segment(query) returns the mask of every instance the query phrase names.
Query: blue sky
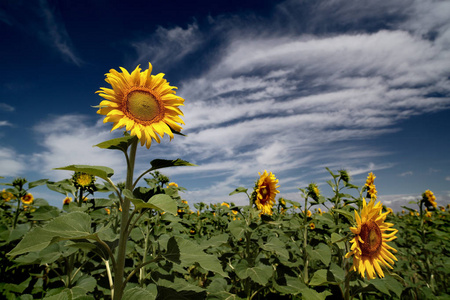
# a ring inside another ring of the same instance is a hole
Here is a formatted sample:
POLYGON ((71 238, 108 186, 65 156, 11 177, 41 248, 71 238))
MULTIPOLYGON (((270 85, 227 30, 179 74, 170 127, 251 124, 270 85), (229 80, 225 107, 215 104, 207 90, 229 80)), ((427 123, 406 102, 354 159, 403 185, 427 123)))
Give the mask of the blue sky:
MULTIPOLYGON (((281 196, 294 200, 300 200, 299 188, 316 181, 325 195, 329 193, 327 167, 335 171, 346 168, 356 184, 363 185, 368 172, 374 172, 380 201, 396 209, 430 189, 435 193, 439 204, 450 204, 450 126, 450 2, 425 0, 373 1, 342 0, 326 1, 87 1, 41 1, 3 1, 0 5, 1 63, 0 88, 0 174, 6 182, 20 175, 32 180, 44 178, 59 180, 70 176, 69 172, 52 170, 52 168, 75 164, 105 165, 115 169, 114 181, 123 181, 126 166, 121 153, 93 148, 98 143, 121 135, 121 131, 110 133, 111 124, 104 124, 94 108, 102 99, 94 93, 101 87, 108 87, 104 74, 121 66, 131 70, 139 64, 145 68, 151 61, 154 74, 162 72, 171 84, 179 87, 177 94, 185 99, 184 116, 186 137, 164 138, 161 144, 153 143, 149 151, 144 147, 138 150, 137 171, 147 170, 149 160, 182 158, 199 166, 164 170, 171 179, 188 190, 182 196, 189 201, 247 203, 243 195, 227 196, 237 186, 252 188, 259 172, 272 171, 279 180, 281 196)), ((55 205, 60 205, 62 195, 40 188, 35 196, 45 198, 55 205)))

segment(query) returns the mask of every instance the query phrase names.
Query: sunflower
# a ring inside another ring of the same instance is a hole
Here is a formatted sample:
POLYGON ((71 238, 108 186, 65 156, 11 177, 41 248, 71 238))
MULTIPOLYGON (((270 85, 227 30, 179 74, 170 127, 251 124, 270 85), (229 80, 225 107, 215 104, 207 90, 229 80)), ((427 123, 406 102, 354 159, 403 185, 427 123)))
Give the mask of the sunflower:
POLYGON ((382 213, 382 206, 380 202, 374 204, 376 200, 372 198, 368 204, 362 200, 363 206, 360 217, 355 209, 355 218, 357 223, 357 227, 350 227, 350 229, 356 236, 351 240, 352 245, 351 250, 344 256, 348 258, 353 254, 353 265, 351 269, 360 273, 364 279, 366 270, 369 279, 375 278, 377 273, 380 278, 385 276, 380 266, 384 265, 392 269, 392 265, 397 258, 389 251, 398 252, 386 243, 396 239, 397 229, 391 228, 393 224, 384 222, 389 212, 382 213), (387 231, 392 231, 389 233, 384 233, 387 231))
POLYGON ((27 194, 21 197, 21 201, 25 204, 29 205, 32 204, 32 203, 34 199, 33 195, 29 193, 27 193, 27 194))
POLYGON ((2 190, 4 191, 0 192, 0 198, 7 202, 14 198, 14 195, 10 192, 9 192, 4 189, 2 190))
POLYGON ((168 182, 168 187, 178 187, 178 184, 174 182, 170 182, 169 184, 168 182))
POLYGON ((276 185, 278 181, 275 176, 272 172, 267 173, 266 169, 262 175, 259 171, 260 178, 257 183, 253 194, 255 199, 254 201, 259 211, 260 209, 260 214, 272 215, 272 208, 275 203, 275 195, 280 192, 276 189, 280 186, 276 185))
POLYGON ((314 230, 316 228, 314 223, 310 223, 309 225, 311 230, 314 230))
POLYGON ((72 198, 67 196, 63 201, 63 205, 64 205, 68 204, 72 202, 72 198))
POLYGON ((136 136, 141 142, 142 147, 145 143, 147 148, 151 146, 152 139, 159 143, 164 134, 168 134, 172 140, 174 131, 179 132, 183 128, 177 123, 184 124, 183 120, 178 116, 183 114, 178 106, 184 105, 184 99, 175 95, 174 87, 170 86, 166 79, 163 79, 164 74, 151 75, 152 70, 152 66, 149 62, 149 68, 141 72, 139 65, 131 74, 125 69, 120 67, 122 73, 112 69, 106 75, 105 81, 111 85, 113 89, 103 88, 96 92, 105 99, 100 104, 97 113, 105 116, 103 123, 110 122, 114 123, 111 131, 125 126, 132 136, 136 136))
POLYGON ((369 172, 365 185, 366 188, 367 186, 367 197, 372 199, 372 198, 376 200, 377 196, 377 192, 376 188, 374 184, 374 181, 376 177, 372 172, 370 174, 369 172))
POLYGON ((429 207, 433 206, 435 209, 437 206, 436 198, 433 192, 429 190, 426 190, 422 195, 423 199, 422 200, 425 204, 425 206, 429 207))

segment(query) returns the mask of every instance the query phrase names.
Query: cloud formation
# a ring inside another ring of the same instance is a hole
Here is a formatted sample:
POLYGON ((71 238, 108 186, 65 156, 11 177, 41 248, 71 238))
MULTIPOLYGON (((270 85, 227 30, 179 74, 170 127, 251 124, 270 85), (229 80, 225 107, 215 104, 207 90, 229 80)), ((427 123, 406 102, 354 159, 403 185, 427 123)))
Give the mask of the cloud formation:
POLYGON ((172 53, 171 36, 181 36, 179 45, 184 45, 176 60, 183 62, 187 54, 202 56, 202 49, 210 40, 209 34, 213 32, 222 37, 219 51, 215 53, 214 60, 198 60, 200 74, 182 81, 179 94, 186 99, 185 118, 188 137, 173 145, 174 150, 201 166, 191 170, 170 170, 175 174, 194 172, 197 177, 212 171, 222 175, 188 195, 212 200, 217 191, 233 190, 238 185, 251 183, 259 172, 266 168, 278 175, 283 190, 283 178, 287 179, 286 191, 293 191, 307 174, 326 173, 315 169, 325 167, 348 168, 353 175, 394 167, 394 162, 385 161, 386 151, 368 144, 370 140, 399 130, 398 122, 420 114, 436 112, 450 108, 449 99, 450 51, 448 45, 450 29, 442 11, 450 12, 450 6, 430 1, 405 1, 375 3, 371 9, 357 1, 318 2, 313 6, 301 1, 286 1, 278 6, 275 14, 270 19, 218 17, 203 28, 195 23, 184 29, 158 29, 154 37, 168 36, 167 44, 159 44, 157 53, 153 48, 137 47, 138 59, 146 58, 160 62, 159 53, 172 53), (188 35, 190 40, 185 46, 182 42, 188 35))

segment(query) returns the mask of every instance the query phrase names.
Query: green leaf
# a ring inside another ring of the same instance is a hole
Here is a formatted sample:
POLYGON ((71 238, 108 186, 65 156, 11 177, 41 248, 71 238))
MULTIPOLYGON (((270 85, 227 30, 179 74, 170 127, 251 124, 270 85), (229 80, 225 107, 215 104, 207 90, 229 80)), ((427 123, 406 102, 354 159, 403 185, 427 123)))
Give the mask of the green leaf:
POLYGON ((323 269, 316 271, 313 276, 309 283, 310 286, 318 286, 332 284, 337 284, 332 273, 329 270, 323 269))
POLYGON ((310 248, 307 249, 309 256, 314 260, 318 260, 322 261, 327 267, 330 263, 331 259, 331 252, 330 247, 323 243, 321 243, 315 247, 314 250, 309 250, 310 248))
POLYGON ((333 262, 330 265, 330 271, 333 275, 334 279, 337 283, 342 283, 345 279, 345 272, 343 269, 333 262))
POLYGON ((37 227, 27 233, 15 248, 7 254, 13 256, 33 251, 39 251, 45 248, 51 243, 64 239, 71 239, 92 238, 95 236, 90 233, 91 223, 91 219, 89 215, 81 212, 73 212, 58 217, 51 221, 43 227, 37 227))
POLYGON ((93 146, 94 147, 98 147, 103 149, 107 149, 120 150, 124 152, 126 152, 128 148, 133 142, 138 137, 134 136, 124 136, 126 137, 122 137, 109 140, 98 144, 93 146))
POLYGON ((353 214, 348 211, 340 209, 332 209, 333 212, 338 213, 342 215, 346 218, 351 222, 355 222, 354 219, 354 214, 353 214))
POLYGON ((135 206, 139 210, 144 208, 148 208, 166 212, 176 215, 177 213, 177 202, 173 198, 168 195, 164 194, 159 194, 155 195, 148 200, 148 202, 144 202, 143 200, 135 198, 134 194, 130 191, 124 188, 123 193, 135 206))
POLYGON ((54 170, 64 170, 77 172, 81 172, 96 176, 105 180, 106 180, 114 174, 114 170, 108 167, 101 166, 79 165, 69 165, 69 166, 58 168, 54 168, 54 170))
POLYGON ((272 251, 274 252, 279 256, 289 259, 289 253, 287 249, 286 248, 286 244, 281 241, 278 237, 270 237, 267 242, 262 245, 261 244, 261 248, 267 251, 272 251))
POLYGON ((331 236, 331 241, 332 243, 336 243, 340 249, 345 249, 345 242, 344 244, 345 237, 343 237, 340 235, 336 233, 332 233, 331 236))
POLYGON ((229 194, 230 196, 235 194, 242 193, 247 193, 247 191, 248 189, 243 187, 239 187, 237 188, 232 192, 229 194))
POLYGON ((237 276, 241 279, 245 279, 249 277, 253 281, 264 286, 268 283, 269 280, 272 276, 274 271, 272 267, 264 264, 260 264, 254 267, 249 267, 246 260, 241 260, 235 267, 235 271, 237 276))
POLYGON ((205 253, 200 245, 180 237, 171 237, 168 242, 167 249, 167 253, 163 256, 167 259, 178 264, 185 266, 190 266, 197 263, 205 270, 220 274, 224 277, 228 277, 226 273, 223 271, 219 260, 216 256, 205 253))
POLYGON ((231 234, 238 240, 244 237, 245 230, 247 229, 247 226, 244 220, 235 220, 229 223, 228 224, 228 230, 230 230, 231 234))
POLYGON ((57 217, 59 214, 60 213, 58 208, 51 206, 42 206, 38 208, 37 208, 35 212, 32 213, 32 218, 30 219, 35 221, 39 220, 42 221, 46 221, 57 217))
POLYGON ((301 279, 297 277, 286 276, 278 280, 278 282, 274 283, 274 288, 283 295, 295 295, 301 293, 307 289, 309 289, 308 288, 301 279))
POLYGON ((309 288, 303 291, 302 292, 302 297, 303 299, 314 300, 325 300, 327 296, 329 296, 333 294, 329 291, 327 291, 327 290, 320 293, 314 290, 315 289, 309 289, 309 288))
POLYGON ((28 188, 31 189, 37 186, 43 185, 47 183, 48 179, 43 179, 39 180, 31 182, 28 183, 28 188))
POLYGON ((155 159, 150 162, 151 166, 152 166, 150 170, 148 171, 152 171, 158 169, 170 167, 179 166, 197 166, 197 165, 189 163, 189 162, 179 159, 173 160, 155 159))
POLYGON ((138 287, 134 287, 125 291, 123 295, 122 300, 128 300, 143 299, 147 299, 152 300, 156 299, 157 294, 152 293, 152 291, 142 288, 138 287))

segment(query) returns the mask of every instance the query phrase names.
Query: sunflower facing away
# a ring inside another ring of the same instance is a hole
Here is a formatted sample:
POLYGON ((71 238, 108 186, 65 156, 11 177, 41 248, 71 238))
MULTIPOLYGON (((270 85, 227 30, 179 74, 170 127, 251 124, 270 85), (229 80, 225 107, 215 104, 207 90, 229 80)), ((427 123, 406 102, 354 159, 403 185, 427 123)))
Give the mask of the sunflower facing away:
POLYGON ((422 195, 425 206, 431 207, 432 205, 435 209, 437 206, 436 198, 433 192, 429 190, 426 190, 422 195))
POLYGON ((372 172, 370 174, 369 172, 365 185, 366 188, 367 186, 367 197, 376 200, 377 196, 377 192, 376 188, 374 184, 374 181, 376 177, 372 172))
POLYGON ((141 142, 142 146, 150 147, 152 139, 159 143, 164 134, 169 134, 171 141, 173 137, 173 131, 179 132, 183 128, 177 123, 184 124, 183 120, 178 116, 183 114, 178 106, 184 105, 184 99, 175 95, 174 87, 170 86, 166 79, 163 78, 164 74, 151 75, 152 66, 149 62, 149 68, 141 72, 139 65, 131 74, 125 69, 120 67, 122 73, 112 69, 106 75, 105 81, 111 85, 112 89, 102 87, 97 93, 106 100, 100 102, 100 108, 96 113, 107 116, 103 119, 103 123, 110 122, 114 123, 111 131, 125 126, 132 136, 137 136, 141 142))
POLYGON ((363 206, 360 217, 355 209, 355 218, 357 223, 357 227, 350 227, 350 229, 356 236, 350 242, 352 243, 351 250, 344 256, 348 258, 353 254, 353 265, 351 269, 360 273, 364 279, 366 270, 369 279, 374 279, 377 273, 380 278, 385 276, 380 266, 384 265, 392 269, 392 266, 397 259, 391 252, 398 252, 386 243, 396 239, 397 229, 391 228, 393 224, 384 222, 389 212, 382 213, 382 207, 381 202, 375 204, 375 199, 372 198, 368 205, 363 199, 363 206), (385 232, 392 231, 389 233, 385 232))
POLYGON ((257 183, 254 193, 255 197, 254 201, 259 211, 260 209, 260 214, 272 215, 272 208, 275 203, 275 195, 280 192, 276 189, 280 186, 276 185, 278 181, 275 176, 272 172, 267 173, 266 169, 262 175, 259 171, 260 178, 257 183))

